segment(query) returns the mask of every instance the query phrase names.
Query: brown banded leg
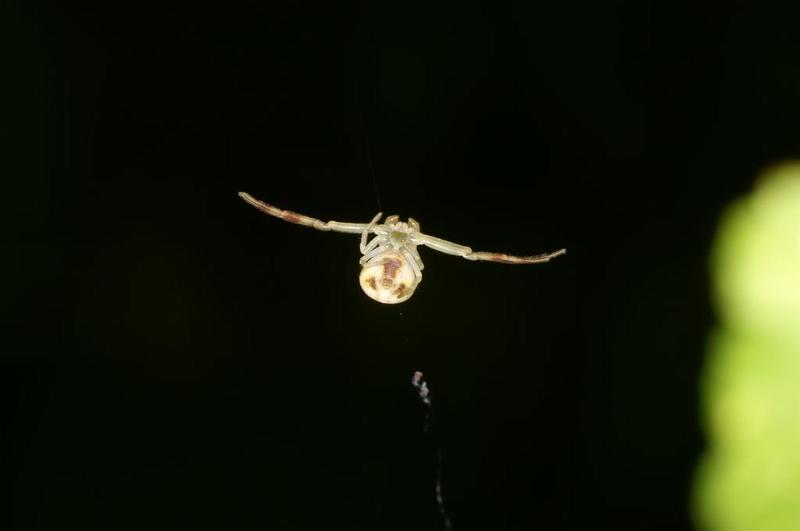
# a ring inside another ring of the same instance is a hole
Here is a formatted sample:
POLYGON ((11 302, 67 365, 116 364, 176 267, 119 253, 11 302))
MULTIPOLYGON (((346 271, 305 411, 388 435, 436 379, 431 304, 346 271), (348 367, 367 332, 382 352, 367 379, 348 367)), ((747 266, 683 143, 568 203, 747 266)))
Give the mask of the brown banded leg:
POLYGON ((503 253, 485 252, 475 252, 469 247, 461 245, 438 238, 420 233, 416 233, 413 238, 415 243, 422 244, 438 251, 472 260, 492 261, 501 263, 512 264, 531 264, 548 262, 551 259, 566 253, 566 249, 561 249, 557 251, 538 255, 526 256, 516 256, 503 253))
POLYGON ((265 213, 291 223, 302 225, 323 231, 331 231, 357 234, 362 233, 371 225, 366 223, 360 223, 329 221, 325 222, 321 220, 301 214, 287 210, 283 210, 279 208, 259 200, 244 192, 239 192, 239 196, 247 203, 265 213))

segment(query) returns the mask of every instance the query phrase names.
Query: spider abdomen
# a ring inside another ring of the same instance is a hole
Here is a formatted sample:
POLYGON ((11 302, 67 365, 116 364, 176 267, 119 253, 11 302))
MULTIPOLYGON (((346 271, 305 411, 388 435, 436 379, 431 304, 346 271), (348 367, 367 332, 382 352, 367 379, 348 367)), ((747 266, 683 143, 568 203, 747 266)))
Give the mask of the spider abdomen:
POLYGON ((359 278, 360 284, 364 292, 372 299, 385 304, 394 304, 403 302, 409 299, 415 290, 418 280, 413 269, 404 255, 395 251, 387 251, 374 257, 364 264, 359 278))

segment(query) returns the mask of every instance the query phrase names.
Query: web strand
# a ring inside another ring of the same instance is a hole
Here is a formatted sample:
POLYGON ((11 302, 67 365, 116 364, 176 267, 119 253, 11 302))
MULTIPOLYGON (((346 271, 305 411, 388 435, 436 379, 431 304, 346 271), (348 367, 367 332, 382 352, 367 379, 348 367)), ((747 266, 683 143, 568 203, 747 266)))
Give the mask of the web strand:
POLYGON ((372 158, 372 153, 369 138, 369 133, 363 111, 360 114, 362 128, 364 135, 364 148, 366 152, 366 157, 370 171, 370 172, 379 213, 383 211, 381 206, 379 189, 372 158))

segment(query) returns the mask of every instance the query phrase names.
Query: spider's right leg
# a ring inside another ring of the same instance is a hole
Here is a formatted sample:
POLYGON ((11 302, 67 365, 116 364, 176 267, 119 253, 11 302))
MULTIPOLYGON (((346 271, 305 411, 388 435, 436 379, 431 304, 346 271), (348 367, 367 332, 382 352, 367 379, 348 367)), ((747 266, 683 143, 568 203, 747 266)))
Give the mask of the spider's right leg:
POLYGON ((524 256, 509 255, 504 253, 488 252, 475 252, 469 247, 461 245, 435 237, 421 233, 416 233, 413 238, 414 243, 421 244, 441 252, 461 257, 470 260, 476 260, 491 261, 509 264, 530 264, 543 263, 547 262, 553 258, 560 256, 566 253, 566 249, 561 249, 557 251, 538 255, 524 256))
POLYGON ((412 255, 415 259, 418 267, 421 272, 424 268, 424 264, 416 248, 416 246, 412 245, 407 247, 407 248, 412 255))
POLYGON ((370 224, 332 221, 324 222, 318 219, 290 211, 281 209, 257 199, 244 192, 239 192, 239 195, 244 201, 263 212, 270 215, 284 220, 288 222, 310 227, 318 230, 339 232, 357 234, 361 233, 370 228, 370 224))
POLYGON ((417 254, 410 251, 408 247, 404 247, 401 252, 409 263, 415 275, 415 285, 421 281, 422 275, 421 269, 423 268, 421 260, 417 254))

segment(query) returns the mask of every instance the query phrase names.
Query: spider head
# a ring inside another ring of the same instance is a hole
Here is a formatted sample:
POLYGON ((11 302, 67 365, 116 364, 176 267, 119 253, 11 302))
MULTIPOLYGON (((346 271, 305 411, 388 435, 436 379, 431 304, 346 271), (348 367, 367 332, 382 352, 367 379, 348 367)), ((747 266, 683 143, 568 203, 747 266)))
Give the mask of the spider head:
POLYGON ((406 245, 411 234, 419 231, 419 223, 412 218, 409 218, 408 223, 399 221, 399 217, 396 215, 387 217, 386 224, 390 227, 389 238, 395 249, 399 249, 406 245))
POLYGON ((401 253, 394 251, 387 251, 372 258, 363 266, 359 279, 363 291, 372 299, 385 304, 394 304, 404 302, 411 297, 419 281, 407 260, 401 253))
POLYGON ((389 238, 391 242, 395 248, 399 248, 406 244, 409 238, 409 232, 403 231, 396 228, 389 233, 389 238))

